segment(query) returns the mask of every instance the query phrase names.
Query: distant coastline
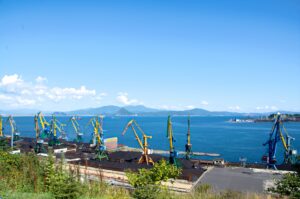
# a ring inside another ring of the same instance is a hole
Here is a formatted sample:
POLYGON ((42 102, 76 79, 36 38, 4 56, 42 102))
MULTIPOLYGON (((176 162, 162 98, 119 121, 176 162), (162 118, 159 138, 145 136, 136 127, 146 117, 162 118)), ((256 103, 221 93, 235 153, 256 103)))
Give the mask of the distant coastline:
MULTIPOLYGON (((51 116, 53 113, 57 116, 73 116, 71 115, 86 116, 100 115, 111 116, 126 116, 130 117, 143 116, 166 116, 170 115, 175 116, 228 116, 232 117, 232 119, 240 117, 240 118, 245 119, 246 116, 250 119, 253 119, 257 122, 267 122, 272 121, 272 114, 276 114, 278 112, 254 113, 242 113, 238 112, 218 111, 209 111, 204 109, 198 108, 187 110, 164 110, 149 108, 145 106, 140 105, 136 106, 126 106, 122 107, 116 106, 110 105, 112 106, 104 106, 96 108, 92 108, 82 109, 70 111, 42 111, 45 116, 51 116)), ((12 115, 15 116, 33 116, 41 110, 19 109, 21 110, 0 110, 0 114, 4 116, 12 115)), ((300 112, 284 111, 280 111, 282 114, 290 116, 286 119, 289 121, 299 121, 300 112)))

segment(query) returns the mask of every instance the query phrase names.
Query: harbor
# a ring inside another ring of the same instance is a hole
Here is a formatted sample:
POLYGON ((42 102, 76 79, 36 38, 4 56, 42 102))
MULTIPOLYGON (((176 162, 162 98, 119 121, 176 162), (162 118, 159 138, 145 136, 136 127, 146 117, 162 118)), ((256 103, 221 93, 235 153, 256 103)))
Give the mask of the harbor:
MULTIPOLYGON (((82 129, 77 121, 79 117, 71 116, 69 125, 73 128, 75 135, 73 141, 67 141, 65 138, 68 133, 64 130, 65 124, 61 122, 53 115, 48 122, 40 111, 34 118, 35 138, 23 137, 17 127, 17 124, 12 116, 9 116, 6 123, 10 124, 11 135, 4 136, 2 127, 1 147, 11 148, 13 154, 20 153, 34 153, 41 157, 46 157, 50 154, 53 154, 57 162, 64 161, 66 170, 78 169, 80 176, 93 180, 97 180, 101 179, 110 184, 131 189, 126 174, 129 170, 135 172, 142 168, 149 169, 157 162, 164 160, 180 168, 182 171, 178 178, 165 184, 171 190, 178 192, 189 192, 202 184, 208 183, 213 185, 216 189, 223 190, 228 188, 239 191, 246 191, 241 187, 248 187, 249 182, 254 191, 263 193, 268 187, 275 183, 274 174, 278 180, 285 172, 294 172, 297 168, 297 163, 295 159, 298 151, 291 149, 291 137, 283 138, 280 125, 280 115, 278 114, 270 135, 280 138, 275 143, 272 138, 267 143, 272 142, 271 147, 281 141, 287 152, 284 154, 285 164, 278 164, 275 160, 276 151, 272 151, 269 157, 265 155, 265 162, 257 163, 247 163, 245 158, 240 158, 240 162, 231 162, 221 158, 219 153, 196 152, 192 150, 191 127, 191 118, 187 117, 187 127, 185 151, 177 151, 175 147, 172 119, 169 115, 167 122, 167 139, 169 143, 169 150, 148 149, 152 136, 147 135, 136 121, 132 118, 125 126, 122 133, 123 137, 127 131, 130 131, 133 135, 140 148, 128 147, 124 143, 120 144, 117 137, 104 138, 104 131, 105 125, 103 116, 96 116, 90 118, 87 124, 92 126, 93 132, 90 143, 83 142, 83 136, 82 129), (217 176, 223 176, 227 175, 221 179, 230 179, 236 183, 224 183, 218 184, 217 176), (268 169, 273 169, 277 172, 270 173, 268 169), (200 157, 210 157, 209 161, 200 157), (6 147, 3 143, 7 142, 6 147)), ((1 117, 1 123, 3 127, 3 120, 1 117)))

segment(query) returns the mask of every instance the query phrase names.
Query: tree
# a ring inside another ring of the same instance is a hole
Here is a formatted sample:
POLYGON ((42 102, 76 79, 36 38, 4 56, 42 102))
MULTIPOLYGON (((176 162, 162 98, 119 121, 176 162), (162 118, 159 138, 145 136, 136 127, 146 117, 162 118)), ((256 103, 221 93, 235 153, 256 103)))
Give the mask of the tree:
POLYGON ((173 165, 168 163, 163 159, 162 160, 154 165, 153 168, 149 169, 139 169, 137 173, 132 172, 130 171, 125 174, 128 178, 129 182, 135 189, 133 195, 135 198, 144 199, 149 199, 156 198, 156 196, 161 190, 161 183, 162 181, 166 181, 171 178, 176 178, 180 175, 182 171, 180 169, 173 165))
POLYGON ((299 173, 288 173, 283 176, 283 178, 275 183, 275 187, 269 189, 271 192, 280 194, 282 196, 289 196, 292 198, 300 198, 300 177, 299 173))

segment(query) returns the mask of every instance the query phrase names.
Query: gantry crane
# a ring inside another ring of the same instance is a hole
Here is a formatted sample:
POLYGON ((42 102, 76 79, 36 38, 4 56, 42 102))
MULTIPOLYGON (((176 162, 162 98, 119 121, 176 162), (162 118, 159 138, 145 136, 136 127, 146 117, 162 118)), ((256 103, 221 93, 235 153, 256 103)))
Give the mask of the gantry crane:
POLYGON ((1 114, 0 117, 0 149, 4 150, 8 148, 7 140, 6 139, 3 132, 4 132, 3 123, 3 119, 1 114))
POLYGON ((50 133, 50 125, 46 120, 42 113, 43 112, 38 112, 37 116, 37 120, 38 119, 42 129, 41 129, 39 134, 39 138, 42 139, 49 137, 50 133))
POLYGON ((188 125, 187 138, 187 142, 185 146, 185 150, 186 152, 185 157, 188 161, 189 160, 192 153, 192 147, 190 133, 190 115, 188 118, 188 125))
POLYGON ((129 127, 131 127, 133 132, 134 132, 135 137, 143 151, 142 155, 138 161, 138 164, 145 163, 148 165, 149 163, 153 165, 154 165, 154 161, 152 159, 149 155, 148 143, 147 139, 149 138, 151 139, 152 137, 145 134, 144 132, 134 119, 133 119, 129 121, 122 133, 123 136, 127 131, 129 127), (143 139, 143 143, 141 140, 138 135, 137 131, 136 131, 135 127, 142 133, 143 139))
POLYGON ((4 130, 3 125, 3 119, 1 114, 0 116, 0 138, 4 136, 3 131, 4 130))
POLYGON ((75 116, 72 116, 70 119, 70 123, 71 123, 74 130, 76 134, 76 139, 75 137, 74 142, 79 143, 83 141, 83 133, 81 131, 80 126, 77 120, 79 119, 75 116))
POLYGON ((50 132, 48 144, 50 146, 55 146, 60 144, 60 142, 57 135, 57 132, 61 132, 59 133, 64 134, 63 128, 61 128, 65 125, 63 124, 57 120, 54 114, 53 113, 52 118, 50 122, 50 132))
POLYGON ((12 116, 10 115, 7 120, 7 123, 9 123, 11 130, 11 148, 13 148, 14 142, 15 141, 19 140, 20 138, 20 133, 17 128, 16 123, 12 116))
POLYGON ((96 146, 96 154, 95 159, 101 160, 103 159, 107 159, 108 161, 108 156, 104 142, 103 124, 103 116, 97 116, 93 118, 92 118, 88 124, 92 124, 93 128, 93 142, 92 140, 93 146, 96 146))
POLYGON ((170 155, 169 160, 170 164, 175 164, 173 165, 177 166, 177 162, 176 158, 178 154, 177 153, 173 144, 175 141, 174 137, 173 136, 173 132, 172 125, 171 116, 168 116, 167 127, 167 136, 169 140, 169 145, 170 147, 169 152, 170 150, 170 155))
POLYGON ((283 125, 280 114, 279 112, 276 117, 275 121, 270 132, 268 141, 262 145, 264 146, 268 145, 268 150, 267 155, 262 156, 262 160, 267 163, 267 168, 277 169, 276 166, 276 161, 277 163, 276 157, 277 143, 281 141, 283 145, 285 151, 284 156, 284 163, 289 164, 294 164, 296 160, 297 151, 292 149, 291 146, 291 140, 295 139, 290 136, 289 136, 284 126, 283 125), (282 130, 283 128, 286 134, 286 140, 282 134, 282 130))
POLYGON ((39 127, 39 116, 37 115, 34 116, 34 121, 36 136, 36 144, 34 149, 36 153, 45 153, 46 150, 45 149, 43 143, 44 145, 44 141, 41 137, 41 129, 39 127))

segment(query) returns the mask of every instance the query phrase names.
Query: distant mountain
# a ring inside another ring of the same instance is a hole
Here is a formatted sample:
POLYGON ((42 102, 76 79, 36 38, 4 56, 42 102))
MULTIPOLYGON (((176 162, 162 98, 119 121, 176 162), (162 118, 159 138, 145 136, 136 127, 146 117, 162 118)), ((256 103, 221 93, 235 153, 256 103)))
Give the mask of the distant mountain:
POLYGON ((111 115, 130 115, 142 113, 155 112, 156 112, 160 110, 150 108, 140 105, 136 106, 127 106, 123 107, 115 106, 105 106, 97 108, 93 108, 83 109, 73 111, 65 112, 69 115, 94 115, 98 114, 111 115))
POLYGON ((115 114, 114 112, 114 115, 119 116, 131 116, 136 114, 130 112, 126 109, 123 107, 124 108, 120 108, 115 114))
POLYGON ((105 106, 97 108, 92 108, 76 110, 67 112, 65 112, 69 115, 96 115, 98 114, 111 115, 115 114, 120 108, 121 107, 110 105, 112 106, 105 106))
POLYGON ((138 105, 136 106, 125 106, 124 108, 129 111, 135 113, 140 113, 155 112, 159 111, 161 110, 146 107, 142 105, 138 105))
MULTIPOLYGON (((130 115, 143 116, 166 116, 170 115, 177 116, 184 116, 188 115, 195 116, 233 116, 231 117, 238 116, 261 117, 270 115, 270 114, 279 112, 283 114, 299 114, 299 112, 287 111, 279 111, 260 113, 242 113, 223 111, 210 111, 203 109, 197 108, 189 110, 178 111, 172 110, 162 110, 150 108, 146 107, 142 105, 134 106, 126 106, 122 107, 116 106, 110 105, 112 106, 106 106, 94 108, 81 109, 77 110, 64 112, 58 111, 53 112, 47 111, 43 111, 43 115, 51 115, 53 114, 61 116, 70 115, 99 115, 101 114, 109 116, 126 116, 130 115)), ((38 110, 28 109, 18 109, 16 110, 0 110, 0 114, 5 116, 9 115, 20 116, 28 115, 32 116, 39 112, 38 110)))
POLYGON ((213 112, 205 110, 205 109, 196 108, 194 109, 189 110, 177 111, 168 110, 153 112, 141 113, 138 115, 147 116, 165 116, 169 115, 180 116, 185 116, 189 115, 194 116, 238 116, 243 115, 242 113, 226 112, 213 112))
POLYGON ((191 115, 205 115, 209 116, 211 113, 211 112, 204 109, 196 108, 195 109, 187 110, 182 112, 185 112, 191 115))
POLYGON ((58 116, 67 116, 67 113, 63 112, 54 112, 51 114, 58 116))
POLYGON ((18 116, 31 115, 35 115, 38 111, 39 110, 31 109, 13 109, 11 110, 0 110, 0 114, 3 115, 11 115, 18 116))

